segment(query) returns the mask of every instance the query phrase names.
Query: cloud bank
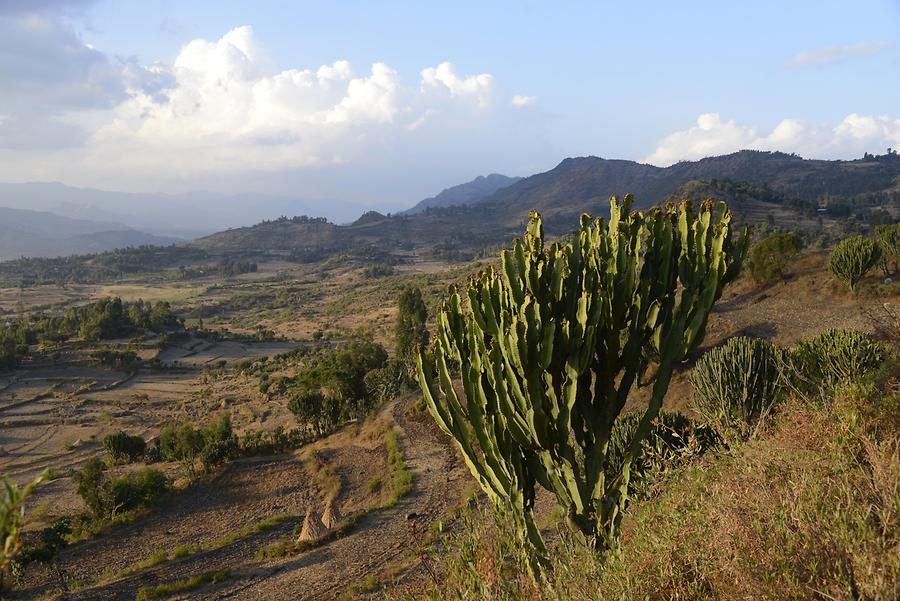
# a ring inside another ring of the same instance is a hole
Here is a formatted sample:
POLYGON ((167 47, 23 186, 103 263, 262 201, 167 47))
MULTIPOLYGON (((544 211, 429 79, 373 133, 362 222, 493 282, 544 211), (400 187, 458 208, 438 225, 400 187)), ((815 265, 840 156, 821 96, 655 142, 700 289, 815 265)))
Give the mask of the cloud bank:
POLYGON ((765 132, 756 127, 740 124, 733 120, 723 120, 719 113, 704 113, 699 116, 695 126, 670 134, 662 139, 653 153, 643 159, 644 162, 661 166, 667 166, 682 160, 695 160, 710 156, 734 152, 742 149, 775 150, 786 152, 795 152, 807 158, 819 158, 832 159, 860 156, 865 152, 881 152, 887 148, 900 146, 900 119, 884 116, 849 114, 838 124, 812 127, 800 120, 787 118, 778 123, 771 131, 765 132))
POLYGON ((83 179, 85 173, 97 174, 99 181, 129 187, 127 182, 180 181, 240 172, 270 172, 366 162, 373 165, 391 154, 423 155, 442 144, 449 149, 477 139, 479 130, 496 134, 504 125, 503 106, 496 103, 497 86, 492 73, 462 74, 448 61, 405 76, 382 61, 360 68, 343 59, 314 68, 279 68, 248 26, 236 27, 217 40, 195 39, 184 45, 171 63, 141 66, 135 60, 112 59, 83 41, 60 12, 4 12, 0 9, 0 144, 0 179, 83 179))

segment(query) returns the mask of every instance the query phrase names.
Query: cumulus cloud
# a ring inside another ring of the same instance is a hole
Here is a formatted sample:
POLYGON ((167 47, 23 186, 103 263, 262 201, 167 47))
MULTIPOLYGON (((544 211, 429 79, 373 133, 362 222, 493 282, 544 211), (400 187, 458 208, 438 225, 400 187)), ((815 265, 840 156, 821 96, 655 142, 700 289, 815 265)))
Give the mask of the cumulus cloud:
POLYGON ((275 64, 249 26, 236 27, 215 40, 196 39, 184 44, 172 62, 145 67, 132 60, 113 60, 84 43, 64 19, 25 13, 8 18, 2 23, 16 22, 17 44, 24 44, 26 27, 51 28, 43 37, 18 48, 6 40, 20 64, 47 55, 43 71, 2 63, 11 53, 0 50, 0 116, 0 178, 60 179, 83 181, 82 173, 95 174, 94 181, 127 181, 126 188, 148 181, 183 181, 222 174, 271 172, 309 167, 378 161, 392 153, 424 153, 424 148, 455 145, 466 136, 473 141, 498 132, 499 122, 494 78, 490 73, 460 74, 449 61, 424 69, 407 80, 392 66, 379 62, 360 68, 343 60, 312 68, 283 68, 275 64), (42 138, 40 162, 21 153, 30 128, 42 138), (35 113, 49 115, 50 122, 35 127, 35 113), (50 103, 37 111, 28 111, 29 101, 50 103), (35 100, 50 82, 43 100, 35 100), (21 70, 10 77, 11 67, 21 70))
POLYGON ((484 73, 463 77, 457 75, 451 63, 445 62, 434 68, 426 68, 421 71, 422 82, 421 89, 425 92, 434 91, 440 94, 445 93, 452 97, 471 100, 480 108, 485 108, 490 104, 493 88, 493 75, 484 73))
POLYGON ((514 95, 512 99, 512 103, 514 106, 521 107, 531 105, 535 103, 537 99, 536 96, 514 95))
POLYGON ((831 45, 803 51, 792 57, 788 64, 793 67, 816 66, 821 66, 834 64, 855 58, 859 58, 875 54, 889 48, 889 44, 881 42, 862 42, 851 45, 831 45))
POLYGON ((847 115, 840 123, 813 127, 800 120, 784 119, 769 132, 760 131, 757 127, 739 124, 734 120, 723 120, 718 113, 704 113, 699 116, 695 126, 670 134, 662 139, 653 153, 645 158, 644 162, 664 166, 683 160, 695 160, 710 156, 734 152, 742 149, 775 150, 786 152, 795 152, 807 158, 844 158, 861 155, 865 152, 879 152, 888 147, 900 145, 900 119, 886 116, 861 115, 854 113, 847 115))
POLYGON ((398 71, 383 63, 374 63, 367 72, 357 74, 346 60, 312 69, 277 70, 256 40, 250 26, 234 28, 216 41, 194 40, 184 46, 168 72, 172 83, 159 94, 133 89, 130 97, 115 108, 110 122, 98 129, 87 145, 95 152, 97 161, 141 166, 171 164, 173 156, 179 156, 178 164, 184 170, 239 169, 272 170, 341 161, 368 148, 367 142, 374 137, 383 142, 401 132, 421 129, 435 115, 453 115, 456 110, 481 112, 491 105, 493 78, 488 74, 459 76, 450 62, 422 70, 419 87, 404 86, 398 71), (131 146, 135 153, 121 152, 131 146))

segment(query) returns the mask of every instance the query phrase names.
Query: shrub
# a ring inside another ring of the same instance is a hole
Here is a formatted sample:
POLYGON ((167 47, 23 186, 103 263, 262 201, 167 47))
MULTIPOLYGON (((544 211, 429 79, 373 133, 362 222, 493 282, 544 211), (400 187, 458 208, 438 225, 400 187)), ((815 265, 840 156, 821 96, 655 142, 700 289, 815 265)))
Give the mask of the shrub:
POLYGON ((100 459, 95 457, 89 460, 82 469, 73 474, 77 494, 81 497, 95 518, 100 519, 113 519, 118 513, 151 505, 169 490, 169 482, 165 475, 157 469, 144 468, 136 472, 120 477, 110 479, 105 476, 106 466, 100 459))
POLYGON ((368 372, 364 377, 364 382, 366 387, 367 395, 374 403, 382 403, 394 398, 399 395, 407 379, 407 372, 404 365, 396 361, 391 361, 384 367, 375 369, 368 372))
POLYGON ((790 362, 793 368, 796 383, 800 388, 808 391, 818 385, 827 391, 839 383, 857 379, 878 367, 885 358, 885 349, 868 334, 863 332, 845 329, 829 329, 814 338, 801 342, 790 352, 790 362))
POLYGON ((102 444, 104 449, 110 457, 113 463, 132 463, 139 460, 145 455, 147 447, 146 443, 142 437, 130 435, 121 431, 104 437, 102 444))
MULTIPOLYGON (((661 411, 646 439, 642 440, 642 452, 631 465, 632 478, 629 484, 629 494, 638 494, 655 474, 663 473, 714 446, 717 441, 715 433, 708 428, 695 426, 690 419, 678 412, 661 411)), ((621 472, 627 450, 633 439, 639 425, 641 414, 637 412, 631 412, 620 417, 616 422, 611 433, 604 470, 608 478, 613 478, 621 472)))
POLYGON ((832 252, 829 259, 829 266, 832 273, 835 277, 849 285, 851 292, 855 292, 856 284, 881 260, 881 251, 879 245, 871 239, 858 235, 849 237, 840 242, 832 252))
POLYGON ((699 359, 690 376, 694 391, 691 407, 724 437, 735 435, 745 440, 753 435, 770 412, 781 395, 783 380, 781 375, 783 352, 768 341, 743 337, 731 338, 724 346, 709 350, 699 359))
POLYGON ((797 234, 789 233, 782 233, 769 236, 761 240, 752 247, 748 261, 752 277, 758 282, 768 282, 782 277, 786 266, 790 259, 797 255, 803 247, 802 239, 797 234))

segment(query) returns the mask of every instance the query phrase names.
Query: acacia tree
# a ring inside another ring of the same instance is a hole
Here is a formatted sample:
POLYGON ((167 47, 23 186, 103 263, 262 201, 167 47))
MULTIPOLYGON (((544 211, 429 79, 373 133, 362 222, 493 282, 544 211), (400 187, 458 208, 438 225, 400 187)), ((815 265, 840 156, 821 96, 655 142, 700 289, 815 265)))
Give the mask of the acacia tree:
POLYGON ((432 352, 419 354, 418 373, 426 403, 441 428, 455 439, 472 474, 492 501, 512 511, 520 541, 529 552, 531 571, 539 574, 548 554, 533 515, 536 483, 553 493, 571 528, 589 545, 602 551, 616 545, 633 465, 659 412, 675 366, 703 340, 708 315, 726 284, 736 277, 747 248, 747 231, 736 244, 732 242, 731 215, 723 203, 704 202, 698 212, 687 202, 645 212, 631 212, 631 195, 620 202, 613 196, 609 221, 582 216, 581 226, 571 243, 545 246, 541 216, 533 212, 523 241, 515 241, 513 252, 503 251, 500 273, 489 268, 469 281, 466 306, 455 287, 441 306, 432 352), (657 364, 652 394, 616 473, 607 476, 610 436, 636 379, 653 359, 657 364), (458 372, 464 394, 459 395, 453 381, 458 372))

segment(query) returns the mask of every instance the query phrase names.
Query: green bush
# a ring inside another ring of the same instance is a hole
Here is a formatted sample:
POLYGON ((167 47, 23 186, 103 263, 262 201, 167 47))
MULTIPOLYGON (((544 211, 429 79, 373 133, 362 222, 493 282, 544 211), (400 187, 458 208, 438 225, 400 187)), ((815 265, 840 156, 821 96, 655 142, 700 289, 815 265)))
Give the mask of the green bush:
POLYGON ((130 435, 121 431, 104 437, 102 444, 104 449, 110 457, 113 463, 132 463, 139 460, 145 456, 147 445, 142 437, 130 435))
POLYGON ((106 477, 106 465, 98 458, 92 458, 82 468, 73 474, 77 494, 81 497, 95 518, 100 519, 111 519, 120 513, 151 505, 169 490, 169 483, 166 475, 156 469, 144 468, 136 472, 112 479, 106 477))
POLYGON ((881 250, 879 245, 872 239, 857 235, 849 237, 840 242, 832 252, 829 258, 829 266, 832 273, 835 277, 849 285, 851 292, 855 292, 856 284, 881 260, 881 250))
MULTIPOLYGON (((693 424, 691 420, 679 412, 661 411, 647 437, 642 443, 642 452, 631 465, 632 478, 629 483, 629 494, 638 494, 655 475, 665 472, 714 446, 718 439, 711 429, 693 424)), ((638 428, 641 416, 637 411, 620 416, 616 422, 611 433, 604 470, 609 478, 614 478, 621 472, 627 451, 638 428)))
POLYGON ((758 282, 768 282, 782 277, 787 263, 803 249, 803 240, 795 233, 782 233, 769 236, 756 243, 750 251, 749 264, 751 275, 758 282))
POLYGON ((724 437, 735 435, 745 440, 753 435, 779 399, 783 390, 782 366, 784 353, 769 341, 744 337, 731 338, 725 345, 707 351, 697 362, 690 377, 694 390, 691 407, 724 437))
POLYGON ((193 476, 198 458, 207 471, 213 467, 236 457, 239 453, 239 446, 237 438, 233 431, 230 414, 224 413, 201 429, 196 428, 190 423, 179 424, 169 423, 162 429, 159 440, 159 448, 161 457, 166 460, 180 462, 193 476))
POLYGON ((877 368, 885 358, 885 349, 868 334, 864 332, 846 329, 829 329, 814 338, 801 342, 790 353, 790 362, 793 368, 795 382, 801 389, 812 391, 818 387, 826 391, 840 383, 857 379, 877 368))

